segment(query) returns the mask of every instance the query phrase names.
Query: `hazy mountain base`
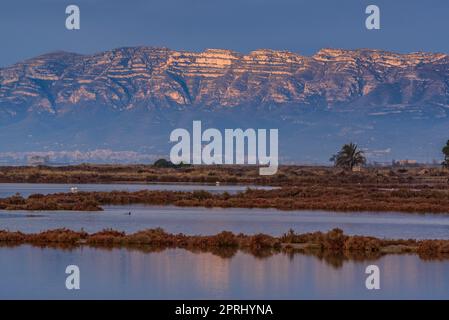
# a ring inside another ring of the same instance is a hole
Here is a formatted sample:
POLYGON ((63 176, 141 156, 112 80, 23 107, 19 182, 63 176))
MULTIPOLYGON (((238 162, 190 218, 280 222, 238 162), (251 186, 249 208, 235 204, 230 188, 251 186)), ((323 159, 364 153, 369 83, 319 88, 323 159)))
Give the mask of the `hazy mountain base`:
POLYGON ((85 105, 81 107, 67 109, 56 114, 26 112, 11 119, 4 115, 0 118, 0 152, 47 151, 85 151, 97 149, 110 149, 116 151, 131 150, 146 154, 163 155, 168 156, 172 144, 169 140, 170 132, 176 128, 185 128, 192 131, 192 120, 202 120, 203 130, 213 127, 222 130, 229 128, 279 129, 279 153, 281 163, 328 163, 329 158, 341 144, 353 141, 359 144, 365 150, 369 161, 384 161, 388 162, 392 159, 415 159, 421 162, 429 162, 435 159, 440 159, 440 149, 448 138, 449 120, 445 109, 434 105, 417 109, 401 106, 372 110, 368 107, 341 107, 337 109, 318 107, 291 105, 277 105, 261 106, 200 108, 191 106, 162 108, 139 106, 127 111, 115 111, 104 106, 94 105, 85 105))

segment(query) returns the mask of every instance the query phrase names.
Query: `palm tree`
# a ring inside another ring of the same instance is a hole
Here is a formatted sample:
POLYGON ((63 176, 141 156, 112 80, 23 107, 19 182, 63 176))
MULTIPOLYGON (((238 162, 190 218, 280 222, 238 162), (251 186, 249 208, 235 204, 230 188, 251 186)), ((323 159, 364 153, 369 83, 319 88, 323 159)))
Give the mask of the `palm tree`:
POLYGON ((442 164, 444 168, 449 168, 449 139, 446 144, 443 148, 442 151, 444 155, 444 160, 442 164))
POLYGON ((337 154, 332 156, 330 159, 336 167, 340 167, 350 169, 352 170, 354 166, 362 165, 366 163, 366 159, 362 150, 359 150, 357 145, 351 142, 351 143, 343 145, 341 149, 337 154))

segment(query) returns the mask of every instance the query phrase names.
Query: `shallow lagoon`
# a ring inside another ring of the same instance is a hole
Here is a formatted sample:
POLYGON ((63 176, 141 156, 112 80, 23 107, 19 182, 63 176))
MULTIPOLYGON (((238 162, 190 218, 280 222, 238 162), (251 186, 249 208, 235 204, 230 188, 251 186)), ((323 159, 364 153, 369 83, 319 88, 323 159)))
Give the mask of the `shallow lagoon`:
POLYGON ((343 261, 338 267, 314 256, 277 254, 266 258, 255 257, 240 251, 231 258, 224 258, 208 253, 194 253, 180 249, 173 249, 150 253, 133 250, 119 249, 106 250, 83 247, 71 250, 45 249, 25 245, 12 248, 0 247, 0 299, 22 298, 27 299, 46 299, 50 298, 67 299, 284 299, 449 299, 449 261, 423 261, 413 255, 388 255, 374 261, 343 261), (381 273, 380 290, 367 290, 365 286, 365 267, 373 263, 379 266, 381 273), (65 267, 70 264, 76 264, 80 269, 80 290, 69 291, 65 287, 65 267))
POLYGON ((278 236, 286 232, 291 228, 300 233, 318 231, 326 231, 337 227, 343 229, 348 234, 368 235, 377 237, 427 239, 432 238, 449 239, 449 215, 433 214, 423 214, 364 212, 337 212, 300 210, 302 211, 284 211, 273 209, 215 208, 130 205, 132 206, 105 206, 103 211, 98 212, 56 211, 10 211, 0 210, 0 229, 7 229, 11 231, 36 232, 59 228, 69 228, 75 230, 83 229, 88 232, 93 232, 108 228, 124 231, 128 233, 150 228, 160 227, 171 233, 183 233, 191 235, 201 234, 205 235, 218 233, 224 230, 245 234, 264 233, 278 236))

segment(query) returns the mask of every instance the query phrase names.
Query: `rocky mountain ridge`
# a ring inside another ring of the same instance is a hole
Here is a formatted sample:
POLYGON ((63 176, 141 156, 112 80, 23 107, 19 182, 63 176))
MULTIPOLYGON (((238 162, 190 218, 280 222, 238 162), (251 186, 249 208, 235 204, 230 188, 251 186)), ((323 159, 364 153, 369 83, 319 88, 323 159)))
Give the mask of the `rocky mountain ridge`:
POLYGON ((167 155, 171 145, 167 139, 174 128, 190 128, 193 120, 202 120, 204 127, 225 128, 279 128, 280 157, 291 162, 325 163, 341 144, 351 141, 359 143, 373 161, 390 161, 394 159, 416 159, 420 161, 431 161, 440 157, 441 147, 449 137, 449 55, 436 53, 418 53, 402 54, 370 49, 351 50, 323 49, 309 57, 286 51, 258 50, 245 54, 228 50, 210 49, 200 52, 190 52, 150 47, 121 48, 90 55, 61 52, 49 53, 0 69, 0 152, 70 152, 100 150, 115 152, 139 152, 150 155, 167 155))
POLYGON ((209 49, 200 53, 170 50, 165 48, 133 47, 112 50, 90 55, 83 55, 61 52, 47 54, 18 63, 10 67, 0 69, 0 110, 5 115, 13 116, 25 111, 54 114, 72 111, 75 106, 101 105, 114 110, 126 110, 141 106, 146 108, 178 106, 185 107, 232 107, 246 105, 271 105, 290 104, 337 109, 341 106, 362 108, 372 106, 385 107, 434 105, 444 110, 449 107, 449 57, 444 54, 423 53, 399 54, 376 50, 357 50, 323 49, 312 56, 303 56, 288 51, 257 50, 244 55, 230 50, 209 49))

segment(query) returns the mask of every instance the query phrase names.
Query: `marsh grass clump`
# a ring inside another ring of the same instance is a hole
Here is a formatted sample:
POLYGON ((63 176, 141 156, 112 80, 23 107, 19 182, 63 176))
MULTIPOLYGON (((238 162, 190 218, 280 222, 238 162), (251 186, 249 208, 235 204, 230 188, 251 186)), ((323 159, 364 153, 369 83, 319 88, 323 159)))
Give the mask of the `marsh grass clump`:
POLYGON ((368 252, 377 252, 380 250, 381 246, 381 240, 378 239, 373 237, 357 236, 352 236, 354 237, 349 237, 345 240, 344 245, 344 249, 345 251, 354 252, 361 252, 359 251, 368 252))
POLYGON ((21 232, 12 232, 4 230, 0 230, 0 242, 3 243, 22 243, 26 241, 26 234, 25 234, 21 232))
POLYGON ((126 244, 135 245, 146 245, 166 247, 173 246, 177 243, 177 236, 175 235, 169 234, 161 228, 154 229, 149 229, 141 231, 128 235, 123 238, 122 243, 126 244))
POLYGON ((253 250, 260 250, 273 248, 274 249, 280 248, 281 244, 280 240, 277 238, 264 234, 257 234, 250 237, 249 238, 246 243, 249 248, 253 250))
POLYGON ((214 247, 221 247, 234 248, 239 247, 239 242, 236 236, 231 232, 227 231, 223 231, 216 235, 215 236, 207 237, 207 244, 214 247))
POLYGON ((299 242, 297 236, 294 231, 293 229, 289 229, 289 231, 288 232, 283 234, 280 239, 282 242, 283 243, 290 244, 294 243, 298 243, 299 242))
POLYGON ((346 240, 347 242, 348 236, 344 235, 343 230, 336 228, 323 235, 324 236, 322 244, 324 249, 329 250, 338 251, 343 250, 346 240))
POLYGON ((283 234, 280 239, 282 243, 294 244, 309 243, 318 244, 322 247, 322 243, 325 236, 322 232, 316 232, 301 234, 296 234, 293 229, 290 229, 287 233, 283 234))
POLYGON ((97 245, 110 245, 108 246, 114 245, 120 243, 120 241, 127 235, 123 232, 117 231, 110 229, 106 229, 92 234, 88 237, 87 242, 88 244, 97 245))
POLYGON ((417 251, 420 256, 420 257, 430 259, 434 258, 449 257, 449 241, 447 240, 424 240, 419 242, 417 251))
POLYGON ((209 192, 201 190, 197 190, 199 191, 193 191, 191 195, 191 198, 199 200, 203 200, 210 199, 214 198, 213 194, 212 194, 209 192))
POLYGON ((77 244, 81 240, 87 238, 88 234, 82 231, 78 232, 63 228, 59 229, 45 231, 37 234, 31 234, 26 237, 26 241, 32 243, 56 243, 77 244))

